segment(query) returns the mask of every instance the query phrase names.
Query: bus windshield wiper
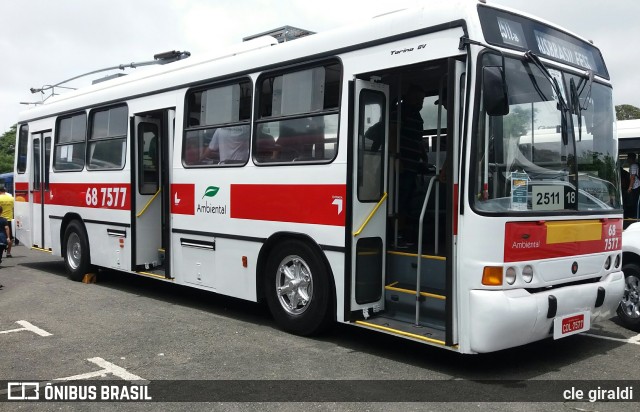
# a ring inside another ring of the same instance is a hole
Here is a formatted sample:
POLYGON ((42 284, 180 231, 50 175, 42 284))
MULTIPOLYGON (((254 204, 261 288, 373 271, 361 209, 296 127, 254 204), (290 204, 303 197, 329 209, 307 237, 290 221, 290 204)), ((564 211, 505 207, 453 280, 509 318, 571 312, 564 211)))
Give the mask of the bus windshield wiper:
POLYGON ((543 74, 548 80, 551 84, 554 91, 558 97, 559 104, 563 110, 569 111, 569 107, 562 94, 562 91, 558 83, 556 78, 552 76, 548 70, 544 65, 536 54, 529 50, 530 51, 525 52, 525 57, 535 65, 543 74))
POLYGON ((541 71, 544 76, 550 83, 554 91, 558 98, 558 104, 561 111, 561 121, 562 119, 561 129, 562 139, 565 146, 568 144, 568 135, 566 113, 571 111, 562 93, 562 90, 556 78, 552 76, 537 55, 530 50, 528 50, 524 55, 527 60, 531 62, 541 71))
POLYGON ((576 115, 578 120, 578 133, 579 137, 578 140, 581 141, 582 122, 582 111, 587 110, 589 104, 594 76, 592 69, 586 72, 586 77, 581 77, 577 87, 573 78, 570 79, 571 104, 572 108, 572 113, 576 115), (587 94, 584 100, 585 102, 584 107, 580 102, 580 96, 587 86, 588 88, 587 94))

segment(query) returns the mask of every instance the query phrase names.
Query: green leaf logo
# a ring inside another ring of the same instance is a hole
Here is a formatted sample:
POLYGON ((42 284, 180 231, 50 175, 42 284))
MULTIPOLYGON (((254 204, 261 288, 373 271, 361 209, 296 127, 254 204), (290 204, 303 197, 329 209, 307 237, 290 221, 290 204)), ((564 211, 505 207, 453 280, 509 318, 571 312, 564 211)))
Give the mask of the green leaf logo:
POLYGON ((220 187, 210 186, 205 190, 205 192, 202 198, 204 199, 204 197, 214 197, 218 192, 220 187))

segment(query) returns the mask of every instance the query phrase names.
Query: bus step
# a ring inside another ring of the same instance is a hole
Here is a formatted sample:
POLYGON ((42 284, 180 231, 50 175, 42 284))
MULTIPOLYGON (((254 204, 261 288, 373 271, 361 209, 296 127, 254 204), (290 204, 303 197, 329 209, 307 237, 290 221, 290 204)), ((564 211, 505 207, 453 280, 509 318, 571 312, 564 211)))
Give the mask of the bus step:
MULTIPOLYGON (((417 276, 417 255, 413 255, 405 253, 394 253, 390 252, 387 256, 387 285, 396 282, 407 285, 415 285, 417 276)), ((446 259, 434 257, 430 257, 423 255, 421 262, 421 272, 420 281, 421 285, 420 289, 428 292, 432 290, 444 290, 446 286, 446 259)), ((416 290, 414 286, 408 289, 416 290)))
POLYGON ((164 268, 160 267, 157 267, 157 268, 145 270, 140 270, 135 273, 139 273, 138 274, 154 278, 173 281, 173 278, 167 278, 166 275, 164 268))
MULTIPOLYGON (((415 286, 397 283, 385 286, 385 315, 393 319, 411 323, 415 323, 416 313, 416 295, 415 286)), ((441 291, 432 290, 428 290, 420 293, 419 304, 419 324, 441 330, 444 330, 445 324, 446 298, 441 291)))
POLYGON ((401 336, 410 339, 445 346, 445 334, 444 329, 435 328, 424 325, 417 326, 413 323, 390 318, 385 315, 381 315, 367 320, 359 320, 354 322, 359 326, 379 331, 385 332, 389 334, 401 336))

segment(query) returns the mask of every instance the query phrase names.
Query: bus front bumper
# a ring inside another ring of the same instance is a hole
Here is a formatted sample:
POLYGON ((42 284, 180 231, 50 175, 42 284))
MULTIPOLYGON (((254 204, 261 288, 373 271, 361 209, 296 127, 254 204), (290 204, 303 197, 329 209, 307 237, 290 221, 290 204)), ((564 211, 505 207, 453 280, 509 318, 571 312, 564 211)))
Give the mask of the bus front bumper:
POLYGON ((554 318, 586 311, 590 311, 592 324, 598 321, 608 319, 614 315, 623 295, 624 289, 624 272, 618 271, 604 276, 599 282, 554 288, 542 292, 530 293, 524 289, 500 290, 470 290, 470 352, 475 353, 490 352, 522 345, 553 336, 554 318), (551 318, 548 318, 551 294, 555 299, 557 309, 551 318), (596 307, 599 287, 604 289, 604 300, 600 306, 596 307))

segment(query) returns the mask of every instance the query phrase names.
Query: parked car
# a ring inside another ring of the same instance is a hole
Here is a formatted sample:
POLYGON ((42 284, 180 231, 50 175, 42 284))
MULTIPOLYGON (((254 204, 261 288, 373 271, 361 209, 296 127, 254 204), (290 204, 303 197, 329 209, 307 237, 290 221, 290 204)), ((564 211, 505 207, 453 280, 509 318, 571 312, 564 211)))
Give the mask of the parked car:
POLYGON ((625 276, 625 290, 623 298, 618 308, 617 313, 623 324, 627 327, 640 332, 640 222, 629 225, 622 235, 623 264, 622 268, 625 276))

